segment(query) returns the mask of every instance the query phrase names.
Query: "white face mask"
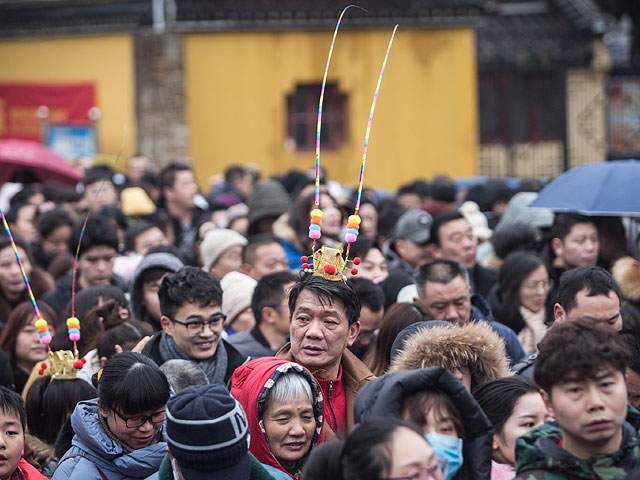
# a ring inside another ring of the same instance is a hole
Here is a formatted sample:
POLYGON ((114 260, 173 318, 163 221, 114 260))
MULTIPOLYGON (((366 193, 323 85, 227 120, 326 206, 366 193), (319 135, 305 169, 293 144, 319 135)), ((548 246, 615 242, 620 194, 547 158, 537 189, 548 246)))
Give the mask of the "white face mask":
POLYGON ((171 458, 171 464, 173 476, 173 480, 184 480, 182 476, 176 459, 175 458, 171 458))

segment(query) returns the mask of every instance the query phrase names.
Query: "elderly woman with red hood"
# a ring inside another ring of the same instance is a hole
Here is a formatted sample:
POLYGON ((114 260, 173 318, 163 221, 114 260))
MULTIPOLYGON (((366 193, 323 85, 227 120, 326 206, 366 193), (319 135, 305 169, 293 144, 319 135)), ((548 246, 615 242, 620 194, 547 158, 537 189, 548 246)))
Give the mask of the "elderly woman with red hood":
POLYGON ((310 372, 299 364, 275 357, 263 357, 247 363, 237 368, 233 374, 231 394, 239 401, 246 412, 250 431, 250 451, 265 467, 276 480, 300 479, 306 461, 314 447, 325 440, 323 425, 323 401, 320 387, 310 372))

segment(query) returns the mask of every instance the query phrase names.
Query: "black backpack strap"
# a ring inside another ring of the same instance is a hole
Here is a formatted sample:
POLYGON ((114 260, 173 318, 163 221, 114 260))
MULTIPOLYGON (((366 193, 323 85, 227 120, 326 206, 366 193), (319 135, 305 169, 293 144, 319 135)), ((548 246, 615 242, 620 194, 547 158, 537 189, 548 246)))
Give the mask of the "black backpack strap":
POLYGON ((108 480, 107 476, 106 476, 98 466, 87 457, 83 455, 79 454, 73 454, 66 457, 59 461, 58 466, 63 462, 68 459, 70 458, 77 457, 83 458, 87 460, 94 465, 98 472, 102 480, 108 480))

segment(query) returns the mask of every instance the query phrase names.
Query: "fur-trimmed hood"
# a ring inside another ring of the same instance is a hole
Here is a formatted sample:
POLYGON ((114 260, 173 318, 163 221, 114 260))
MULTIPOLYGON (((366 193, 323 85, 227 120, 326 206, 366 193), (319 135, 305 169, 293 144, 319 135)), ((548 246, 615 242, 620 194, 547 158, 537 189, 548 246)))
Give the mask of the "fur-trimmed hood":
POLYGON ((480 322, 470 322, 462 326, 436 325, 430 328, 420 328, 405 340, 403 347, 394 357, 389 371, 414 370, 428 367, 439 366, 450 369, 464 365, 471 365, 473 372, 473 384, 478 385, 493 380, 506 377, 511 375, 505 349, 505 343, 495 330, 488 324, 480 322))
POLYGON ((624 297, 634 302, 640 302, 640 262, 632 257, 627 256, 616 261, 612 269, 612 275, 620 287, 624 297))

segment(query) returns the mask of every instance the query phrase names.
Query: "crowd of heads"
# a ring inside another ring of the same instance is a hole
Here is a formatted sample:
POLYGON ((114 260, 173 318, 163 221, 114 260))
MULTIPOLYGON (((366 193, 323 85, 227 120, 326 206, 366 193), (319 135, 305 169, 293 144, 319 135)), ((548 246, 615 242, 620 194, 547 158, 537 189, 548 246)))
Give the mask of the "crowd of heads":
POLYGON ((315 241, 307 233, 315 198, 313 175, 295 171, 263 180, 256 166, 231 165, 202 192, 190 166, 175 163, 157 172, 148 158, 137 154, 127 161, 125 176, 101 165, 88 169, 80 189, 51 185, 26 185, 2 208, 16 241, 0 237, 0 428, 0 479, 35 471, 55 480, 111 476, 193 479, 208 478, 260 478, 437 479, 539 478, 544 474, 598 479, 590 457, 614 457, 612 478, 620 478, 640 465, 635 407, 640 404, 640 273, 636 223, 528 208, 539 186, 523 181, 515 191, 500 181, 461 189, 445 175, 401 186, 395 193, 365 188, 360 206, 359 237, 348 247, 343 241, 356 193, 322 175, 318 206, 323 212, 321 238, 315 241), (328 251, 349 261, 331 280, 318 266, 328 251), (49 346, 42 343, 31 293, 53 336, 49 346), (77 317, 81 334, 77 341, 70 340, 66 318, 77 317))

